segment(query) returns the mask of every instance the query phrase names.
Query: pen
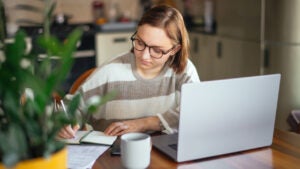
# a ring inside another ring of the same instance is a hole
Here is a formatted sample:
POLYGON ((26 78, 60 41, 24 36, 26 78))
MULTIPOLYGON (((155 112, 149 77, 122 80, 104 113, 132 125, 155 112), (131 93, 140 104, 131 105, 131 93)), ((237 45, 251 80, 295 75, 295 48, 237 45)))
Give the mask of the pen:
POLYGON ((64 112, 65 112, 65 113, 68 118, 68 114, 65 106, 63 100, 60 100, 60 102, 64 112))

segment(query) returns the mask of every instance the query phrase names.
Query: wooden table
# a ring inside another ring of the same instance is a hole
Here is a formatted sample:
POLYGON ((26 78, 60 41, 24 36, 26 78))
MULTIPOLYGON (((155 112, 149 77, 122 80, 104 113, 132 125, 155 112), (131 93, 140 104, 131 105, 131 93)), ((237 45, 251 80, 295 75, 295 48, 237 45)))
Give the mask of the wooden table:
MULTIPOLYGON (((151 156, 151 161, 149 169, 194 169, 200 168, 201 169, 276 169, 300 169, 300 147, 298 145, 294 145, 286 141, 285 138, 287 138, 284 134, 280 133, 281 134, 275 133, 272 146, 265 148, 261 148, 253 150, 241 152, 210 158, 188 162, 181 163, 177 163, 173 161, 169 158, 154 148, 152 149, 151 156)), ((98 158, 93 166, 93 169, 122 169, 121 161, 120 156, 110 156, 110 149, 103 154, 98 158)))

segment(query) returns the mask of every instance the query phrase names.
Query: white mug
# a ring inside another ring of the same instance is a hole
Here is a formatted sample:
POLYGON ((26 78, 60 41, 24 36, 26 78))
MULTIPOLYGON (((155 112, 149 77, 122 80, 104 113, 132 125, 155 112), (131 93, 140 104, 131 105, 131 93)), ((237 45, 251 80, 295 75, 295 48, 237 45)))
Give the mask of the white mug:
POLYGON ((150 137, 148 134, 140 133, 128 133, 121 136, 121 158, 122 164, 125 168, 132 169, 139 169, 146 168, 148 167, 150 163, 151 151, 151 146, 152 146, 150 137))

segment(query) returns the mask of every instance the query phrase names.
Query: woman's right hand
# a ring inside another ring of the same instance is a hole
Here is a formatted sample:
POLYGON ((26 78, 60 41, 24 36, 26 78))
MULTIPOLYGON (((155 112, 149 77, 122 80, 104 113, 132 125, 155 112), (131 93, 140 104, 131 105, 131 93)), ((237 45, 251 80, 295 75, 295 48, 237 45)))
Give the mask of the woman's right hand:
POLYGON ((62 138, 66 139, 70 139, 75 137, 75 133, 80 129, 80 127, 78 124, 72 127, 71 125, 69 125, 67 126, 61 129, 61 130, 58 134, 59 137, 62 138))

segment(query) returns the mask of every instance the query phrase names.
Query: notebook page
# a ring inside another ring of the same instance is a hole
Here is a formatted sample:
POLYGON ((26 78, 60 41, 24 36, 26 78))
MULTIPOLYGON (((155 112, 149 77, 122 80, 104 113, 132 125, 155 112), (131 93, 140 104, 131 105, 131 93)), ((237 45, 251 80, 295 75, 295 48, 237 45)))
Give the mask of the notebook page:
POLYGON ((89 143, 93 143, 107 145, 112 145, 113 143, 117 138, 117 136, 108 136, 103 133, 104 132, 98 131, 93 131, 91 132, 83 138, 82 137, 81 142, 89 143))
POLYGON ((80 130, 81 131, 77 131, 74 138, 69 139, 59 138, 57 139, 64 142, 68 144, 80 144, 81 139, 86 135, 92 131, 88 131, 80 130))

